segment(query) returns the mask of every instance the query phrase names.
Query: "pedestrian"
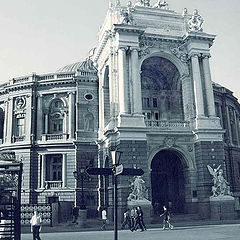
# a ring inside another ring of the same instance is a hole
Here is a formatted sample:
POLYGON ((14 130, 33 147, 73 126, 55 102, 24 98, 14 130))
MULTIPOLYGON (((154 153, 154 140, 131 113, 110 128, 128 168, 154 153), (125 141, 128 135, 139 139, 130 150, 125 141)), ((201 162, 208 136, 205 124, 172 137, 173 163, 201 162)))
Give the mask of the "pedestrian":
POLYGON ((141 214, 137 206, 135 209, 135 219, 134 224, 135 222, 133 229, 135 231, 137 231, 138 227, 139 229, 140 227, 141 231, 144 231, 144 228, 141 221, 141 214))
POLYGON ((137 209, 137 215, 138 213, 140 223, 141 229, 146 230, 147 230, 146 227, 146 226, 143 219, 143 212, 140 206, 138 206, 137 209))
POLYGON ((74 206, 72 211, 73 217, 73 219, 72 223, 78 224, 77 219, 78 221, 79 212, 79 208, 76 206, 74 206))
POLYGON ((131 229, 131 221, 130 216, 129 209, 126 209, 123 214, 124 219, 122 225, 121 224, 121 229, 125 229, 125 226, 128 225, 128 228, 131 229))
POLYGON ((133 231, 135 226, 136 214, 135 208, 132 208, 130 212, 130 216, 131 226, 130 230, 133 231))
POLYGON ((173 226, 170 222, 170 213, 168 208, 164 205, 163 207, 163 211, 165 211, 161 214, 160 215, 161 218, 163 215, 163 230, 166 229, 166 224, 168 224, 168 228, 171 229, 173 229, 173 226))
POLYGON ((42 219, 41 217, 35 209, 34 214, 35 215, 33 215, 30 221, 31 227, 31 231, 33 234, 33 240, 41 240, 40 236, 39 236, 41 231, 42 225, 42 219))
POLYGON ((103 208, 102 213, 102 227, 101 228, 102 230, 106 230, 106 225, 108 221, 107 214, 107 212, 105 208, 103 208))

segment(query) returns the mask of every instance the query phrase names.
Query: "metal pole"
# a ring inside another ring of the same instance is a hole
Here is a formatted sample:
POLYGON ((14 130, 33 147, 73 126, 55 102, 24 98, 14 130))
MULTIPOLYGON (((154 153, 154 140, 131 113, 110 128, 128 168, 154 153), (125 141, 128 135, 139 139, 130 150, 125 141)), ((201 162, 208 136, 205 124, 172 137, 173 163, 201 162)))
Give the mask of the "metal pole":
POLYGON ((117 176, 114 175, 114 240, 118 240, 118 210, 117 199, 118 201, 117 196, 117 176))
POLYGON ((83 210, 84 206, 84 196, 83 183, 83 174, 81 174, 81 207, 83 210))

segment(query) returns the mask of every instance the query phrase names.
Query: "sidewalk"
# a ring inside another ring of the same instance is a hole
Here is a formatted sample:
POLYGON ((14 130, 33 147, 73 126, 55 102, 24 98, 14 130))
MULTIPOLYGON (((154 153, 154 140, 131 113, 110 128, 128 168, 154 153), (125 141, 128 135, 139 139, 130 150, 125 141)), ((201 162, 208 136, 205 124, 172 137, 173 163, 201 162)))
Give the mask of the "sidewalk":
MULTIPOLYGON (((43 233, 56 232, 75 232, 96 231, 101 231, 101 229, 102 223, 100 219, 87 219, 86 224, 84 227, 80 227, 78 224, 74 224, 70 222, 64 223, 62 223, 58 225, 53 227, 47 226, 43 226, 42 231, 43 233)), ((232 224, 240 224, 240 219, 234 220, 222 220, 218 221, 208 220, 197 220, 185 221, 179 222, 181 221, 175 222, 173 218, 172 220, 172 224, 176 227, 185 227, 198 226, 211 225, 232 224)), ((160 219, 159 218, 159 222, 152 224, 145 224, 147 225, 147 229, 156 228, 162 227, 162 223, 160 219)), ((23 226, 22 229, 22 233, 30 233, 30 226, 23 226)), ((106 228, 108 229, 106 230, 113 230, 113 223, 109 223, 106 228)), ((121 226, 120 224, 119 229, 121 226)))

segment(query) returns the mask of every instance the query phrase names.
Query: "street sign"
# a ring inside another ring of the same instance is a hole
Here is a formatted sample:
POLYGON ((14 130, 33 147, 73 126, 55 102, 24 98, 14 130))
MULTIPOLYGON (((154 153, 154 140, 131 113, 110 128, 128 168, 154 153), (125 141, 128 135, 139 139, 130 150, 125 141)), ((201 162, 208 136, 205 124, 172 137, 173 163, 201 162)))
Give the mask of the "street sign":
POLYGON ((87 168, 86 171, 89 175, 111 175, 113 174, 112 169, 113 168, 87 168))
MULTIPOLYGON (((90 175, 113 175, 113 171, 112 168, 89 168, 85 171, 90 175)), ((142 169, 128 168, 123 168, 122 166, 123 169, 121 173, 115 175, 121 175, 136 176, 140 176, 144 174, 144 171, 142 169)), ((117 171, 117 167, 119 167, 118 165, 116 168, 116 173, 117 171)), ((121 168, 121 166, 119 169, 120 172, 121 168)))
POLYGON ((123 171, 123 165, 122 164, 118 166, 117 166, 115 170, 115 174, 116 176, 122 173, 123 171))

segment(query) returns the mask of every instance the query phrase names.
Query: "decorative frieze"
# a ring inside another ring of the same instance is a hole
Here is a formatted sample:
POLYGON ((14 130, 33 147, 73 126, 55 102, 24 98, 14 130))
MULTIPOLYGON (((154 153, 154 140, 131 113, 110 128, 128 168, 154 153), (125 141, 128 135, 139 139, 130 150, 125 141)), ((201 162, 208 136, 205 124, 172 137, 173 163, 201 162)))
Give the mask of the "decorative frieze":
POLYGON ((183 44, 165 41, 164 41, 160 39, 140 38, 139 42, 140 47, 139 56, 140 59, 146 56, 151 53, 151 48, 158 48, 160 51, 165 52, 169 52, 174 55, 178 58, 183 62, 186 63, 188 60, 187 50, 183 44))

